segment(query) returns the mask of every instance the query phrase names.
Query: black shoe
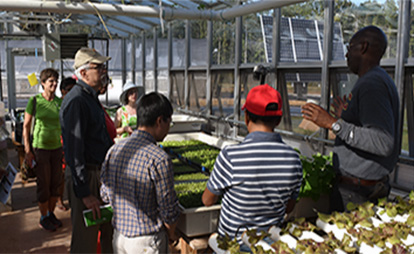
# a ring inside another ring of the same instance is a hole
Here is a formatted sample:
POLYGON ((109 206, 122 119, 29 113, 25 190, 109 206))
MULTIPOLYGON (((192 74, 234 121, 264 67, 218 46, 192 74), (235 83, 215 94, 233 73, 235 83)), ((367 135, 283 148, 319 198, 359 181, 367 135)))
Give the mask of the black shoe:
POLYGON ((48 231, 51 231, 52 232, 56 230, 56 226, 54 225, 50 219, 50 217, 46 217, 42 219, 41 219, 39 223, 39 226, 48 231))
POLYGON ((62 227, 62 222, 58 219, 56 217, 54 214, 55 213, 50 213, 48 217, 49 219, 55 227, 62 227))

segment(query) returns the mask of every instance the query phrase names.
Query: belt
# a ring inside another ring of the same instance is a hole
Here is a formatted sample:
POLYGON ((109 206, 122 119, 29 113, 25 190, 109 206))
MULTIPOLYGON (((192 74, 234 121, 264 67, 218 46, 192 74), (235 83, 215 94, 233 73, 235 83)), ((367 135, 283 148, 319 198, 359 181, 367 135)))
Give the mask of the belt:
POLYGON ((389 177, 387 176, 386 176, 379 180, 367 180, 355 177, 350 176, 346 176, 342 175, 341 177, 340 175, 340 182, 342 183, 354 185, 365 186, 372 186, 384 181, 389 177))

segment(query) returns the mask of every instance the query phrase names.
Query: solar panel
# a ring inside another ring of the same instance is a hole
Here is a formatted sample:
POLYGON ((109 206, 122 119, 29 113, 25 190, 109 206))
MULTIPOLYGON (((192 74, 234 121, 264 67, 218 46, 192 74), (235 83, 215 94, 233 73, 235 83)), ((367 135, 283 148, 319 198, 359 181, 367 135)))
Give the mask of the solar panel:
MULTIPOLYGON (((280 62, 308 62, 321 61, 323 58, 323 37, 324 27, 323 22, 312 20, 281 17, 280 46, 280 62)), ((273 16, 260 15, 261 23, 267 62, 272 62, 272 43, 273 39, 272 35, 273 23, 273 16)), ((333 51, 332 56, 333 60, 345 60, 345 48, 344 46, 340 23, 334 22, 333 51)), ((318 73, 303 73, 295 74, 291 73, 286 75, 287 81, 294 82, 305 82, 320 81, 322 76, 318 73)))

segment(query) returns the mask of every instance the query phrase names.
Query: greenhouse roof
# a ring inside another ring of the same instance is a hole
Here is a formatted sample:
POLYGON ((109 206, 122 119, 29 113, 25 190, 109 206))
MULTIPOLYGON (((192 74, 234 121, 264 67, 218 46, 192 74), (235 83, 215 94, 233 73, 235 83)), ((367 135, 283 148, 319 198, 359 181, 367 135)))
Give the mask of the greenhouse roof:
POLYGON ((28 35, 41 35, 55 29, 71 25, 78 26, 84 25, 92 28, 92 35, 105 35, 110 38, 114 37, 129 37, 142 31, 151 29, 157 26, 163 26, 165 21, 181 19, 228 20, 236 17, 306 1, 302 0, 244 1, 244 5, 238 5, 239 1, 231 0, 121 0, 16 0, 12 1, 0 1, 0 22, 10 24, 12 28, 8 28, 7 35, 21 34, 28 35))

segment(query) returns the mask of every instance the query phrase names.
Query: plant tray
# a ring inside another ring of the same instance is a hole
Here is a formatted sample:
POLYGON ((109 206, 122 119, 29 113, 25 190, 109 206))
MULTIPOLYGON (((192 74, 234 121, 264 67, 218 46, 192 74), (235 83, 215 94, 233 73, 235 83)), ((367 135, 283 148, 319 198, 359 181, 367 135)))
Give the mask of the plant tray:
POLYGON ((182 233, 188 237, 200 236, 210 234, 216 231, 218 224, 221 205, 214 205, 210 207, 185 208, 180 205, 181 214, 178 220, 177 227, 182 233))

